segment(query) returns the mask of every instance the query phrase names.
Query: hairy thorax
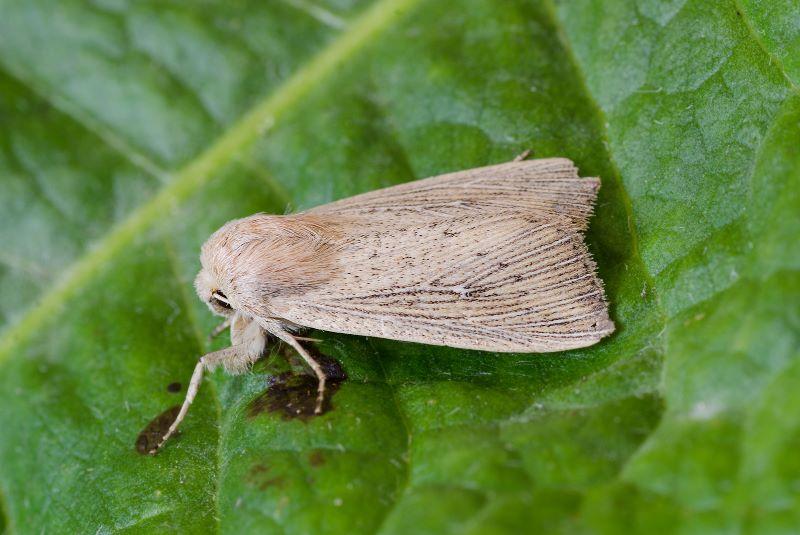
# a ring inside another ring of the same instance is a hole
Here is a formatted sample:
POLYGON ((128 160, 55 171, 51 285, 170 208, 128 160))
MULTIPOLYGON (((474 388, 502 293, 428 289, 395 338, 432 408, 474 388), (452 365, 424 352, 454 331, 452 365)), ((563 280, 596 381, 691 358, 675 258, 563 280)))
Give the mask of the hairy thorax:
POLYGON ((215 285, 229 297, 234 308, 255 316, 269 316, 268 304, 270 298, 290 294, 301 294, 325 284, 335 273, 337 261, 339 225, 334 218, 300 214, 292 216, 276 216, 258 214, 229 222, 212 235, 203 246, 201 252, 201 263, 211 285, 215 285))

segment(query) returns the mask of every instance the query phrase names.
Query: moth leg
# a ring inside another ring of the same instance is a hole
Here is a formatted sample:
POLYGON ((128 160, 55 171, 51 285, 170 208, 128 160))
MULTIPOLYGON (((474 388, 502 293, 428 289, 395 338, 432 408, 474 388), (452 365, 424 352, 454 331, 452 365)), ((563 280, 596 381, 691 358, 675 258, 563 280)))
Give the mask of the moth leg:
POLYGON ((155 454, 163 445, 176 431, 178 427, 188 412, 189 408, 196 396, 203 377, 203 373, 205 369, 211 370, 220 362, 236 355, 240 348, 236 346, 231 347, 209 353, 201 357, 196 365, 192 374, 185 399, 175 420, 170 426, 168 430, 155 447, 147 453, 155 454))
POLYGON ((282 329, 274 329, 273 334, 294 348, 304 360, 312 369, 318 378, 318 392, 314 414, 321 414, 324 397, 326 381, 326 376, 324 371, 321 366, 300 344, 294 336, 282 329))
POLYGON ((526 149, 512 160, 514 162, 519 162, 524 160, 528 158, 532 152, 532 150, 530 149, 526 149))
POLYGON ((232 320, 232 316, 229 316, 222 322, 215 327, 211 332, 208 337, 209 341, 213 340, 215 338, 231 326, 232 320))
POLYGON ((294 336, 295 340, 313 342, 321 342, 322 340, 314 338, 306 337, 294 336))

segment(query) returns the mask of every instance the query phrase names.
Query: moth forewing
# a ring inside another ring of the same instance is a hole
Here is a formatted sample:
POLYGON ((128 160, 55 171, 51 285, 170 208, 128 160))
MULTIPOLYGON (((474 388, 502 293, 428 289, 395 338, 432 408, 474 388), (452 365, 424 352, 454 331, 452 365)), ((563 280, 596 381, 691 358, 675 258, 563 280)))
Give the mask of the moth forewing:
POLYGON ((417 220, 409 217, 374 220, 366 216, 335 218, 343 231, 338 243, 340 254, 333 276, 323 285, 295 294, 284 294, 270 299, 270 313, 294 323, 322 330, 473 349, 512 352, 539 352, 563 350, 591 345, 614 329, 608 316, 602 287, 582 238, 567 222, 558 218, 542 219, 533 214, 516 212, 490 213, 417 220))
POLYGON ((197 293, 215 313, 230 317, 232 347, 204 356, 196 368, 185 404, 164 440, 176 430, 197 390, 203 368, 221 363, 231 372, 241 372, 259 357, 269 332, 297 350, 319 378, 316 412, 321 410, 326 376, 318 362, 302 347, 293 332, 302 327, 345 333, 473 349, 507 352, 543 352, 590 346, 614 330, 607 308, 603 288, 582 237, 600 185, 598 178, 581 179, 573 163, 564 157, 508 163, 444 175, 363 194, 292 215, 278 216, 259 214, 229 222, 209 238, 201 250, 202 269, 196 280, 197 293))
POLYGON ((313 214, 366 214, 370 215, 381 214, 391 218, 406 215, 419 218, 504 211, 521 211, 538 215, 543 218, 560 217, 570 226, 582 230, 586 228, 600 184, 598 178, 580 178, 573 162, 565 158, 550 158, 546 159, 516 161, 446 174, 358 195, 314 208, 306 212, 313 214))

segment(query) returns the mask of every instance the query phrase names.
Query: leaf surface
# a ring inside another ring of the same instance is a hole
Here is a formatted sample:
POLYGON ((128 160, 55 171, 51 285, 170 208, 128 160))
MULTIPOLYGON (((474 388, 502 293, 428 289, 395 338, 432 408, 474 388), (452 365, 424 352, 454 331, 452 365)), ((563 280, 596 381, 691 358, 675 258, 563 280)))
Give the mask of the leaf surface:
POLYGON ((427 2, 422 0, 237 2, 168 2, 1 0, 0 5, 0 242, 0 428, 0 523, 7 531, 295 533, 790 532, 799 519, 800 373, 800 219, 800 65, 797 54, 800 14, 791 1, 601 0, 427 2), (281 213, 418 178, 507 160, 528 147, 539 157, 566 156, 603 184, 588 239, 610 300, 618 332, 592 348, 556 354, 492 354, 319 333, 318 350, 338 360, 347 374, 326 415, 306 421, 255 408, 281 372, 303 368, 278 350, 248 374, 230 378, 219 370, 207 379, 178 439, 154 458, 136 454, 136 435, 156 415, 180 402, 197 356, 226 342, 205 340, 215 321, 191 289, 200 243, 226 220, 260 211, 281 213))

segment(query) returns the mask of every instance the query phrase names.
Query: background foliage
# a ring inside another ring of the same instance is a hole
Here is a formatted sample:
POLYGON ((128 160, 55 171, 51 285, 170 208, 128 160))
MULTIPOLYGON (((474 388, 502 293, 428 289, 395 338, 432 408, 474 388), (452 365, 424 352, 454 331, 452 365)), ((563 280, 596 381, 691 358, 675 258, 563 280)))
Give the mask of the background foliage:
POLYGON ((1 0, 0 5, 0 315, 0 525, 12 532, 151 532, 157 530, 300 533, 790 532, 800 523, 800 250, 800 8, 792 0, 460 0, 313 0, 251 1, 1 0), (215 321, 192 293, 198 246, 223 221, 258 211, 282 212, 425 176, 507 160, 529 146, 537 156, 566 155, 604 182, 589 238, 609 294, 618 333, 592 349, 545 355, 496 355, 329 334, 318 348, 340 361, 350 377, 334 397, 334 411, 305 423, 267 413, 248 418, 248 404, 265 390, 267 378, 286 365, 275 355, 249 375, 231 378, 219 372, 205 385, 179 439, 155 458, 139 456, 132 445, 147 421, 182 398, 165 385, 186 381, 215 321))

